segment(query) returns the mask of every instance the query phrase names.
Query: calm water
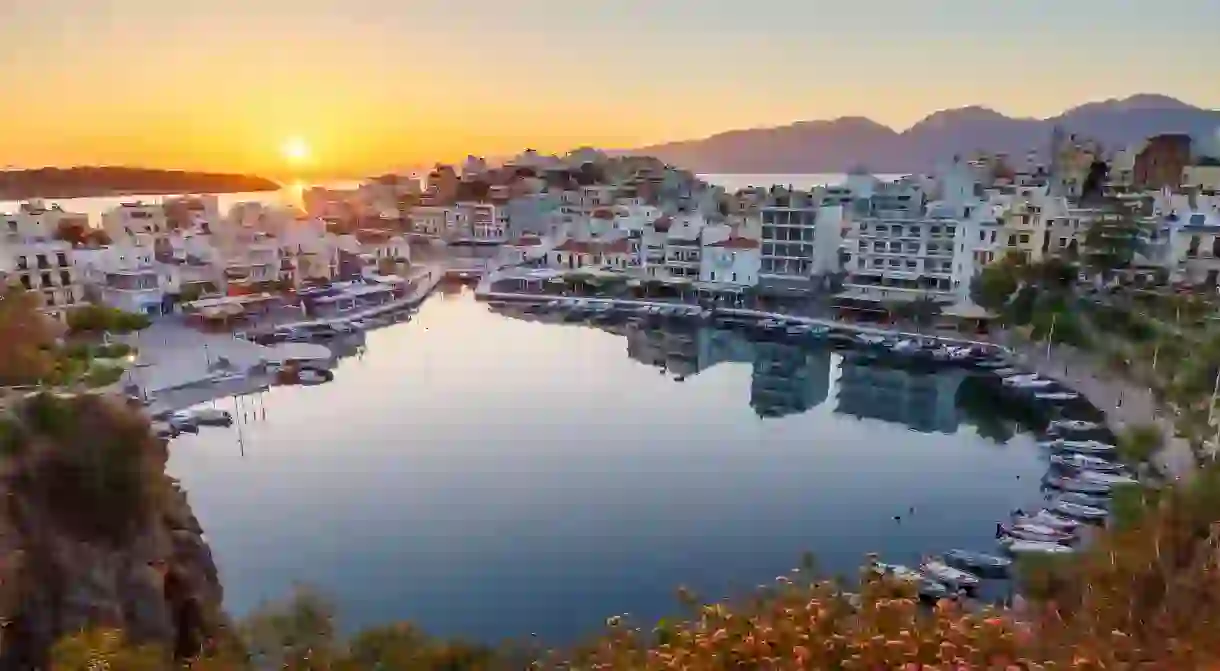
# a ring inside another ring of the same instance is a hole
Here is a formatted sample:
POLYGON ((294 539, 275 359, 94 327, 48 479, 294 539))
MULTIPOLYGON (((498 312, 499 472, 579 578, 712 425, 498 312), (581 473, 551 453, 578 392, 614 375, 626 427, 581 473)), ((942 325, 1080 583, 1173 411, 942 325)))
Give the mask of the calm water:
POLYGON ((241 401, 249 420, 238 429, 209 429, 173 442, 170 471, 182 479, 218 560, 230 610, 240 615, 265 598, 284 596, 298 580, 321 588, 336 599, 348 628, 408 618, 435 632, 494 640, 537 633, 549 641, 566 641, 597 628, 607 615, 624 612, 650 619, 674 612, 673 589, 685 583, 707 597, 739 593, 797 566, 803 551, 813 551, 827 572, 852 572, 866 552, 878 551, 891 561, 914 562, 924 552, 959 547, 990 549, 995 522, 1016 506, 1038 501, 1038 478, 1046 468, 1030 436, 1020 435, 1003 444, 981 437, 960 409, 961 375, 921 376, 849 365, 828 351, 749 342, 730 332, 705 331, 689 341, 659 333, 628 337, 585 326, 544 324, 497 315, 465 293, 430 298, 413 321, 368 333, 364 354, 341 361, 334 383, 308 388, 281 387, 241 401))

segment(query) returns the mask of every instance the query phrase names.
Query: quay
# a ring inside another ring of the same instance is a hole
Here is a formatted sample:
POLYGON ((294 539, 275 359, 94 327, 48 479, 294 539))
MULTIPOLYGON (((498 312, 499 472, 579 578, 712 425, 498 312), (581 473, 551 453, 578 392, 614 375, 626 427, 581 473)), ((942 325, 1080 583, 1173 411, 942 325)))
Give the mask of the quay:
MULTIPOLYGON (((828 319, 794 315, 787 313, 717 306, 711 308, 713 316, 722 316, 752 318, 759 320, 770 319, 779 319, 796 324, 823 326, 829 328, 834 333, 857 335, 867 334, 891 337, 895 336, 914 339, 931 340, 941 344, 980 347, 993 354, 1011 355, 1013 350, 994 342, 947 335, 909 332, 898 329, 862 325, 828 319)), ((694 304, 682 302, 604 297, 578 297, 483 290, 482 281, 474 294, 478 300, 529 303, 544 303, 554 300, 585 300, 592 303, 610 304, 617 307, 634 308, 654 306, 667 307, 678 305, 700 307, 694 304)))
POLYGON ((415 307, 425 299, 446 276, 448 272, 432 264, 424 264, 409 280, 413 286, 406 296, 383 304, 333 317, 278 324, 278 328, 292 329, 334 324, 362 319, 371 318, 406 308, 415 307))

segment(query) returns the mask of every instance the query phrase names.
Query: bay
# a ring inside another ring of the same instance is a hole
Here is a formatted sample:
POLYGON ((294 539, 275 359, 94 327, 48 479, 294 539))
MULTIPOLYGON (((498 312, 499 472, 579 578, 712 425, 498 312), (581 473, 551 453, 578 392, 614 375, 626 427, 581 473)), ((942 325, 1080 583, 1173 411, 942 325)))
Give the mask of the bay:
POLYGON ((359 354, 340 361, 334 382, 314 387, 276 387, 262 394, 217 402, 242 420, 230 429, 206 429, 173 441, 169 469, 183 484, 219 564, 229 610, 240 617, 264 599, 283 598, 297 581, 313 585, 334 599, 346 629, 409 619, 433 633, 494 641, 536 633, 548 642, 568 642, 596 630, 608 615, 626 613, 645 623, 675 612, 674 589, 685 584, 706 598, 739 595, 788 571, 810 550, 826 572, 851 575, 869 551, 895 562, 916 562, 923 554, 958 547, 991 550, 995 524, 1013 508, 1037 502, 1044 459, 1027 433, 999 442, 983 436, 962 401, 973 395, 963 374, 914 375, 850 364, 826 349, 749 342, 736 333, 706 330, 687 341, 658 334, 629 337, 586 326, 544 324, 496 315, 464 290, 433 295, 411 322, 368 332, 359 354), (683 342, 687 357, 665 356, 657 342, 683 342))

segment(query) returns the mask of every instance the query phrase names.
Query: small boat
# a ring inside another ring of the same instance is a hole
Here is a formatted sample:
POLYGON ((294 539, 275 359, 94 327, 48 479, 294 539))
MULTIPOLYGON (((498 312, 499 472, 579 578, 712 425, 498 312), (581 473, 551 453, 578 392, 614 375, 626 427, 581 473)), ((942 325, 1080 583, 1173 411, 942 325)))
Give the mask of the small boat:
POLYGON ((1036 525, 1059 531, 1070 533, 1075 531, 1080 526, 1080 522, 1064 517, 1057 515, 1049 510, 1042 510, 1032 515, 1018 515, 1013 518, 1013 522, 1017 524, 1028 525, 1036 525))
POLYGON ((1109 496, 1095 495, 1073 492, 1062 492, 1056 498, 1057 500, 1070 502, 1095 508, 1108 509, 1110 502, 1109 496))
POLYGON ((977 575, 951 566, 945 562, 937 559, 930 559, 922 564, 919 569, 923 574, 943 584, 955 589, 972 589, 978 586, 981 581, 977 575))
POLYGON ((979 369, 996 371, 1005 369, 1009 367, 1010 363, 1003 359, 984 359, 973 362, 974 367, 979 369))
POLYGON ((1053 432, 1081 432, 1098 430, 1105 427, 1099 423, 1083 420, 1061 419, 1051 421, 1048 425, 1047 430, 1053 432))
POLYGON ((1112 454, 1118 449, 1113 445, 1093 440, 1071 440, 1057 439, 1040 443, 1040 445, 1057 451, 1096 455, 1105 454, 1112 454))
POLYGON ((308 385, 325 383, 333 380, 334 376, 333 372, 324 369, 309 367, 301 367, 297 373, 297 379, 300 384, 308 385))
POLYGON ((1113 472, 1106 472, 1090 470, 1084 470, 1076 474, 1076 478, 1081 481, 1108 485, 1112 486, 1117 485, 1137 484, 1138 482, 1135 478, 1123 473, 1113 472))
POLYGON ((1087 470, 1095 472, 1112 473, 1120 473, 1125 471, 1126 467, 1122 464, 1103 458, 1086 454, 1076 453, 1065 453, 1061 454, 1052 454, 1049 459, 1052 464, 1064 468, 1078 470, 1087 470))
POLYGON ((1007 378, 1001 381, 1005 386, 1020 389, 1044 389, 1049 388, 1057 384, 1055 381, 1041 378, 1037 378, 1016 380, 1012 378, 1007 378))
POLYGON ((1005 538, 1000 541, 1001 545, 1009 552, 1013 554, 1069 554, 1075 552, 1075 549, 1070 546, 1060 544, 1011 538, 1005 538))
POLYGON ((1075 478, 1051 476, 1043 479, 1047 486, 1065 491, 1085 494, 1096 495, 1107 494, 1111 492, 1113 485, 1107 483, 1087 481, 1075 478))
POLYGON ((1013 563, 1010 558, 958 549, 953 549, 943 554, 943 561, 952 566, 962 568, 977 573, 987 575, 1001 575, 1007 573, 1013 563))
POLYGON ((1007 537, 1025 540, 1058 543, 1070 542, 1073 538, 1071 535, 1045 527, 1038 527, 1030 528, 1025 525, 1000 523, 1000 538, 1007 537))
POLYGON ((1094 521, 1105 519, 1108 515, 1107 511, 1101 508, 1089 506, 1060 499, 1052 503, 1050 507, 1052 511, 1076 518, 1094 521))
POLYGON ((1074 391, 1062 390, 1057 391, 1052 391, 1036 392, 1033 397, 1037 400, 1052 402, 1062 402, 1076 400, 1080 398, 1080 394, 1074 391))
POLYGON ((230 426, 233 422, 232 415, 227 411, 208 407, 204 407, 191 411, 184 411, 189 413, 199 425, 210 426, 230 426))

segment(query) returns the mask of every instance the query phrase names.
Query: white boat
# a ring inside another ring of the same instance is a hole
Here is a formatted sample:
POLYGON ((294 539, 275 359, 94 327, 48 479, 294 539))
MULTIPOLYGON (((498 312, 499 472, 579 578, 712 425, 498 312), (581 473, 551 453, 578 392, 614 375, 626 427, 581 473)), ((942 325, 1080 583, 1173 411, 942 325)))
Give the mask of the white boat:
POLYGON ((1084 441, 1058 439, 1039 443, 1040 446, 1058 451, 1093 455, 1110 454, 1114 453, 1117 448, 1109 444, 1091 440, 1084 441))
POLYGON ((1064 532, 1071 532, 1075 530, 1080 526, 1080 522, 1064 517, 1057 515, 1049 510, 1042 510, 1032 515, 1018 516, 1014 517, 1014 523, 1025 525, 1034 525, 1064 532))
POLYGON ((1064 545, 1058 543, 1024 540, 1012 538, 1006 538, 1001 540, 1001 545, 1008 551, 1014 554, 1069 554, 1075 552, 1075 549, 1070 546, 1064 545))
POLYGON ((1034 394, 1035 399, 1047 401, 1070 401, 1080 398, 1080 394, 1073 391, 1052 391, 1050 392, 1038 392, 1034 394))
POLYGON ((1052 421, 1048 425, 1048 430, 1057 431, 1073 431, 1080 432, 1097 430, 1103 428, 1101 424, 1094 422, 1082 420, 1061 419, 1052 421))
POLYGON ((1002 381, 1005 386, 1021 389, 1043 389, 1054 386, 1056 381, 1039 378, 1016 380, 1009 378, 1002 381))
POLYGON ((192 410, 184 411, 174 414, 178 415, 189 416, 193 421, 201 425, 224 426, 230 425, 233 421, 232 416, 229 412, 215 408, 207 407, 203 407, 192 410))
POLYGON ((882 563, 876 563, 873 570, 878 574, 891 576, 897 579, 909 582, 917 582, 921 580, 925 580, 926 576, 920 572, 907 566, 882 563))
POLYGON ((1101 508, 1094 507, 1063 500, 1056 500, 1050 505, 1050 510, 1054 512, 1063 514, 1071 517, 1089 520, 1100 520, 1105 519, 1108 515, 1107 511, 1101 508))
POLYGON ((972 573, 953 567, 938 559, 930 559, 922 564, 919 570, 925 575, 949 586, 956 589, 970 589, 978 586, 981 581, 979 577, 972 573))
POLYGON ((1139 481, 1127 474, 1112 472, 1105 472, 1090 470, 1083 470, 1076 475, 1077 479, 1088 482, 1094 482, 1100 484, 1116 485, 1135 484, 1139 481))
POLYGON ((1101 457, 1080 453, 1069 452, 1060 454, 1054 454, 1050 456, 1051 464, 1071 469, 1110 473, 1119 473, 1127 470, 1124 465, 1101 457))

